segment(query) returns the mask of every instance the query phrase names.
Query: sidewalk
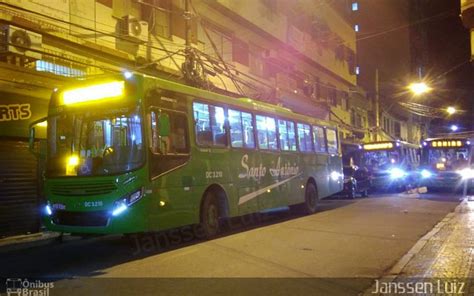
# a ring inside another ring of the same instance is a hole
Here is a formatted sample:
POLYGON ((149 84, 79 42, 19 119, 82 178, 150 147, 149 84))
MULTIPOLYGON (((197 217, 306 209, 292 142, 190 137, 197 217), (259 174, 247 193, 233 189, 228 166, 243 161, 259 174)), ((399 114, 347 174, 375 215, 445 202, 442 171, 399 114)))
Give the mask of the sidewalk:
POLYGON ((398 294, 405 295, 474 295, 474 199, 465 198, 456 208, 454 212, 449 214, 427 234, 417 242, 413 248, 393 266, 386 276, 375 282, 373 286, 366 291, 363 295, 394 295, 398 294))

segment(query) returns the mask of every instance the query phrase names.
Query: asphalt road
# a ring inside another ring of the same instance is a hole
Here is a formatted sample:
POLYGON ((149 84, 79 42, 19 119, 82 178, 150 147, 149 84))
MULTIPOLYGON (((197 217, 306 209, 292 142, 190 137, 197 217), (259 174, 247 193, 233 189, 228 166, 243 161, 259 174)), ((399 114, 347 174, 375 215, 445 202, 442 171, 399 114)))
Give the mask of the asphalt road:
POLYGON ((135 236, 127 239, 116 236, 87 239, 68 239, 64 242, 23 250, 16 250, 0 253, 0 278, 39 278, 55 282, 50 295, 79 295, 96 294, 123 295, 156 293, 183 295, 221 294, 239 295, 266 292, 273 295, 301 294, 322 295, 338 294, 343 295, 354 295, 370 286, 372 279, 379 277, 392 266, 426 233, 459 203, 458 196, 441 194, 424 194, 420 199, 405 195, 382 195, 353 200, 328 199, 321 202, 318 213, 307 216, 294 216, 285 211, 269 213, 259 216, 248 216, 241 219, 234 219, 228 232, 220 237, 209 242, 190 238, 190 229, 144 236, 135 236))

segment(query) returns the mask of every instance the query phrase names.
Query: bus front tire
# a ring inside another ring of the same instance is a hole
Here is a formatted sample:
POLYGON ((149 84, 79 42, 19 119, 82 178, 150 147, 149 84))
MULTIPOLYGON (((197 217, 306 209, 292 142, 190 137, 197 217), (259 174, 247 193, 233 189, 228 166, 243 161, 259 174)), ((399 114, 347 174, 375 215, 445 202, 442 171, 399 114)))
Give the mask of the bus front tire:
POLYGON ((211 239, 218 235, 220 231, 220 225, 219 220, 220 216, 219 209, 219 205, 217 199, 215 195, 211 190, 205 194, 201 209, 200 222, 201 227, 204 232, 205 239, 211 239))

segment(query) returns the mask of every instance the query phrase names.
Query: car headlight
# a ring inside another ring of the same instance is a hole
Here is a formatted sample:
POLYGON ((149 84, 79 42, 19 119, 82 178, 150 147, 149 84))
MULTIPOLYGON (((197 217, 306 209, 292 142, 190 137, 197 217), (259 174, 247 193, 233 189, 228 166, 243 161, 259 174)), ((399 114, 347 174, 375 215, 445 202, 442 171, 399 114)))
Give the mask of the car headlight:
POLYGON ((406 177, 406 172, 405 172, 402 170, 398 168, 394 168, 390 170, 390 176, 392 179, 396 179, 403 178, 405 175, 406 177))
POLYGON ((432 172, 428 171, 430 170, 423 169, 422 171, 421 169, 421 177, 424 178, 429 178, 433 175, 432 172))
POLYGON ((124 198, 122 198, 114 202, 114 207, 111 213, 113 217, 114 216, 117 216, 121 214, 127 210, 129 206, 130 206, 135 203, 140 199, 143 197, 143 189, 139 189, 131 194, 124 198))
POLYGON ((456 172, 461 175, 462 179, 470 179, 474 178, 474 170, 469 168, 465 168, 456 172))

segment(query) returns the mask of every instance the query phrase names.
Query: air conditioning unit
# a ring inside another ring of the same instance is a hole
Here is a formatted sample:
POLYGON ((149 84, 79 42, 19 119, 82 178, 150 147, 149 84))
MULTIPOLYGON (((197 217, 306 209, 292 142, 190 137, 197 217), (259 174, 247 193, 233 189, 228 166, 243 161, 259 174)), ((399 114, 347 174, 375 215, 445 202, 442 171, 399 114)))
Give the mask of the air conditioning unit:
POLYGON ((148 22, 144 21, 138 19, 133 16, 128 15, 121 18, 121 25, 122 31, 121 29, 122 36, 128 39, 136 41, 140 41, 147 42, 148 40, 148 22))
POLYGON ((3 54, 14 54, 20 56, 24 56, 29 58, 38 60, 42 58, 42 35, 40 34, 7 24, 0 26, 0 52, 3 54))

